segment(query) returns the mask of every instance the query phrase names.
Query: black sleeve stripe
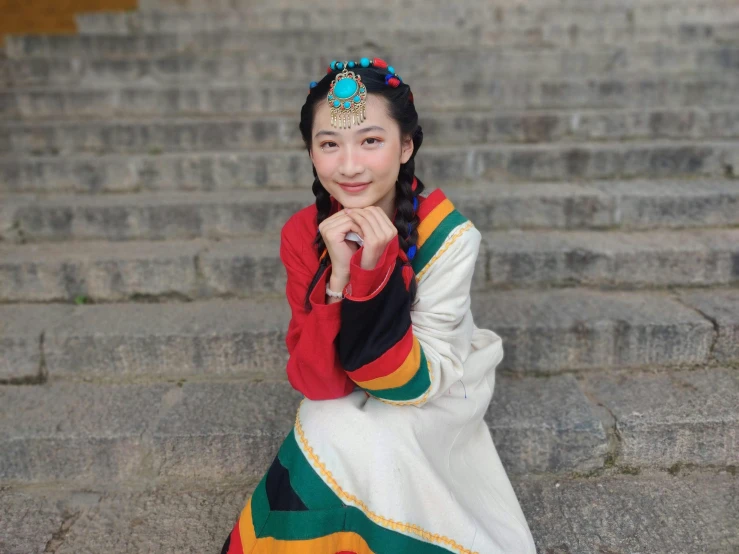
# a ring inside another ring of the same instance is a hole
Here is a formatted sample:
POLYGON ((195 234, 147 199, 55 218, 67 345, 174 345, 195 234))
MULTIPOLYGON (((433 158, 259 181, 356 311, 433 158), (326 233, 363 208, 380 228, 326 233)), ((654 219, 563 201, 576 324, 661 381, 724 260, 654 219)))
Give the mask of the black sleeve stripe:
POLYGON ((338 338, 339 358, 345 370, 351 372, 375 360, 392 347, 405 335, 411 325, 410 310, 410 296, 406 288, 402 274, 403 262, 398 259, 391 275, 383 289, 373 298, 362 301, 354 301, 347 298, 342 299, 341 316, 341 328, 338 338))

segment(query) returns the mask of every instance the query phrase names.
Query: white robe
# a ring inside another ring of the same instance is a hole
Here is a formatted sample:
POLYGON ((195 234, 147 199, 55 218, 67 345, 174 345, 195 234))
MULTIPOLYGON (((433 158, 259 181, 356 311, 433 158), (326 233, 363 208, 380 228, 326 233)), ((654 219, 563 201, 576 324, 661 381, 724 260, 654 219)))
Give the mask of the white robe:
POLYGON ((494 393, 496 367, 503 358, 502 338, 491 330, 476 328, 470 309, 470 287, 482 236, 470 221, 451 231, 437 256, 417 275, 418 289, 411 311, 412 330, 423 348, 431 375, 431 387, 425 396, 407 403, 380 401, 359 389, 339 399, 301 402, 296 419, 296 433, 301 450, 319 475, 345 503, 358 508, 377 524, 460 553, 503 554, 536 554, 534 540, 483 417, 494 393))

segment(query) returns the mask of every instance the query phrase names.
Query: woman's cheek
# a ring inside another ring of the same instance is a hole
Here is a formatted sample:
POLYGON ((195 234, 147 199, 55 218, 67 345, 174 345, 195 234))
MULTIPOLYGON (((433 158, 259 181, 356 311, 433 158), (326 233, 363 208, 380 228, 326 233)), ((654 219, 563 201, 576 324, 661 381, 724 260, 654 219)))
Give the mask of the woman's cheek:
POLYGON ((363 160, 365 166, 372 167, 375 174, 384 174, 389 172, 392 167, 392 157, 388 154, 388 149, 382 148, 377 148, 369 152, 363 160))
POLYGON ((332 167, 333 162, 330 157, 323 155, 318 154, 314 159, 314 165, 318 174, 325 176, 333 174, 332 167))

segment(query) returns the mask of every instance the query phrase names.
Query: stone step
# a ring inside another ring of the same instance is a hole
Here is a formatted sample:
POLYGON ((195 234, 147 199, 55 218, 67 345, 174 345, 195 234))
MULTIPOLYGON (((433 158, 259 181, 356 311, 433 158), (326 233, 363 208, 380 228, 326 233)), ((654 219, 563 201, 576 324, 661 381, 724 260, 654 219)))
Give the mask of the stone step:
MULTIPOLYGON (((61 480, 72 482, 117 482, 134 478, 227 479, 237 477, 259 477, 268 466, 284 436, 291 430, 301 395, 285 381, 227 381, 118 384, 55 382, 34 386, 0 386, 0 443, 4 454, 0 459, 0 477, 3 481, 38 482, 61 480)), ((684 464, 699 466, 725 466, 738 462, 731 438, 739 429, 735 408, 739 397, 739 375, 730 369, 701 368, 688 371, 611 372, 518 378, 498 374, 494 395, 485 417, 505 467, 512 475, 599 471, 611 466, 635 472, 642 468, 667 469, 684 464)))
MULTIPOLYGON (((273 148, 303 148, 303 142, 294 116, 251 116, 231 118, 152 118, 148 120, 109 119, 103 120, 22 122, 0 123, 0 155, 11 154, 41 156, 88 154, 146 154, 154 152, 210 152, 273 148)), ((739 137, 739 107, 719 109, 688 108, 678 109, 623 110, 527 111, 502 113, 490 112, 433 112, 421 117, 425 146, 449 146, 474 144, 509 143, 565 142, 682 139, 729 139, 739 137)))
MULTIPOLYGON (((670 49, 660 46, 656 48, 625 49, 621 48, 583 50, 563 49, 531 52, 515 49, 488 51, 481 49, 425 51, 416 53, 402 52, 389 58, 400 68, 409 68, 401 74, 414 89, 433 79, 438 87, 444 75, 455 74, 455 83, 473 81, 481 76, 487 81, 508 78, 520 81, 525 77, 541 79, 596 77, 600 75, 622 80, 636 77, 685 79, 687 75, 714 78, 735 73, 739 66, 739 46, 724 46, 716 48, 689 48, 670 49)), ((280 80, 275 86, 285 87, 292 84, 320 79, 331 60, 329 56, 291 54, 283 55, 266 51, 243 53, 179 53, 171 55, 154 55, 145 59, 78 58, 74 57, 49 58, 35 57, 7 60, 3 86, 15 88, 50 86, 103 88, 196 85, 205 82, 212 86, 240 85, 274 79, 280 80)))
MULTIPOLYGON (((312 56, 298 55, 283 32, 275 31, 273 38, 258 30, 254 35, 224 31, 220 33, 171 35, 75 35, 12 36, 7 39, 9 57, 27 65, 11 64, 11 73, 22 76, 32 69, 38 71, 42 60, 71 64, 72 74, 81 71, 79 59, 84 60, 103 73, 162 73, 172 79, 194 82, 204 78, 215 80, 214 84, 263 79, 318 80, 336 53, 335 43, 324 48, 314 33, 309 33, 306 40, 319 42, 310 49, 312 56), (272 42, 281 44, 287 41, 283 46, 267 47, 272 42), (252 57, 255 52, 260 52, 260 58, 252 57)), ((663 44, 577 49, 487 47, 483 42, 455 41, 435 31, 433 45, 418 41, 409 49, 407 39, 399 45, 389 41, 378 54, 391 62, 410 84, 428 77, 438 81, 439 77, 454 73, 456 81, 480 79, 480 75, 493 77, 498 75, 567 76, 631 74, 694 73, 719 75, 739 69, 739 44, 708 47, 667 47, 663 44)), ((356 32, 353 44, 366 39, 356 32)))
POLYGON ((257 51, 287 54, 297 52, 313 52, 327 56, 336 54, 336 44, 341 44, 344 51, 359 57, 366 55, 383 57, 394 50, 402 51, 415 44, 418 49, 432 41, 436 48, 456 48, 484 45, 482 29, 477 28, 461 34, 453 30, 437 30, 431 38, 426 31, 390 29, 376 30, 371 33, 351 30, 340 30, 330 33, 317 30, 255 30, 247 34, 231 32, 118 35, 110 34, 60 35, 29 34, 25 35, 9 35, 4 42, 8 58, 46 57, 57 58, 69 57, 90 58, 132 59, 186 52, 208 52, 216 54, 234 50, 246 53, 257 51))
MULTIPOLYGON (((534 109, 561 109, 674 108, 708 106, 714 109, 724 106, 735 106, 739 95, 739 79, 732 76, 716 78, 656 77, 529 79, 524 77, 471 83, 425 80, 414 83, 412 88, 419 113, 440 110, 494 110, 498 113, 511 110, 534 109)), ((307 84, 277 82, 208 86, 183 84, 172 86, 118 86, 105 88, 65 86, 55 87, 28 87, 0 90, 0 116, 8 122, 17 117, 25 120, 75 118, 228 116, 288 114, 297 119, 308 90, 307 84)))
POLYGON ((369 28, 382 29, 455 30, 459 32, 482 27, 486 42, 529 45, 542 44, 566 46, 577 44, 627 44, 655 42, 681 44, 711 43, 736 40, 727 10, 730 6, 723 5, 724 18, 709 23, 704 20, 713 18, 720 4, 706 5, 699 13, 695 1, 687 11, 685 6, 664 6, 659 10, 613 8, 609 10, 592 11, 587 4, 584 10, 569 11, 564 18, 562 9, 538 11, 514 9, 505 10, 491 4, 474 6, 446 4, 432 10, 424 9, 396 11, 368 8, 347 10, 318 8, 304 9, 256 9, 248 11, 215 11, 196 12, 179 10, 120 12, 90 12, 76 15, 78 32, 82 34, 111 34, 122 35, 156 33, 192 33, 229 31, 250 32, 254 30, 363 30, 369 28), (704 22, 695 22, 696 17, 702 17, 704 22))
POLYGON ((399 20, 411 20, 417 12, 422 20, 429 18, 428 14, 438 10, 442 15, 455 22, 471 20, 502 25, 517 26, 553 22, 582 25, 588 25, 599 19, 615 24, 675 23, 680 22, 709 23, 726 21, 726 17, 736 10, 736 4, 729 0, 666 2, 585 2, 578 0, 571 2, 544 2, 476 1, 453 5, 441 0, 430 1, 388 0, 374 4, 372 9, 351 4, 338 5, 328 0, 314 1, 309 8, 292 0, 279 0, 270 4, 266 9, 263 3, 239 0, 143 0, 138 3, 142 13, 156 12, 169 14, 195 12, 196 15, 236 11, 266 21, 275 20, 280 21, 279 11, 286 12, 282 20, 285 24, 300 29, 300 22, 309 27, 311 21, 321 21, 322 15, 330 22, 349 24, 353 19, 343 13, 356 14, 354 20, 369 16, 372 21, 372 10, 386 10, 399 20))
MULTIPOLYGON (((73 302, 80 296, 91 302, 192 300, 221 297, 253 297, 265 294, 282 294, 285 289, 285 271, 279 256, 279 237, 270 236, 245 240, 131 241, 114 245, 105 241, 12 245, 0 243, 0 302, 73 302)), ((627 289, 649 287, 739 285, 739 229, 719 230, 608 232, 567 231, 507 231, 485 232, 473 283, 473 289, 580 286, 627 289)))
MULTIPOLYGON (((284 339, 291 312, 283 293, 272 298, 199 300, 191 302, 95 304, 0 304, 0 329, 3 333, 4 355, 0 360, 0 380, 9 383, 29 383, 62 377, 85 380, 118 381, 232 377, 285 380, 286 353, 284 339)), ((477 326, 492 329, 503 338, 506 354, 500 368, 522 374, 552 374, 574 370, 605 370, 635 367, 692 367, 708 364, 735 364, 739 359, 739 288, 702 291, 601 291, 579 288, 572 289, 472 291, 472 311, 477 326)))
MULTIPOLYGON (((680 468, 675 471, 617 469, 589 477, 563 475, 531 476, 509 475, 510 479, 540 553, 591 554, 595 552, 660 552, 733 554, 739 546, 736 530, 739 525, 739 479, 732 468, 680 468)), ((165 483, 129 482, 113 488, 106 484, 75 486, 52 484, 7 486, 0 498, 0 509, 8 518, 8 524, 0 528, 0 543, 8 548, 7 554, 42 552, 50 543, 58 554, 78 554, 82 552, 218 552, 257 483, 257 478, 220 479, 216 477, 207 480, 173 479, 165 483)))
MULTIPOLYGON (((434 186, 451 185, 482 181, 505 182, 547 182, 630 179, 677 179, 703 177, 735 179, 739 165, 739 146, 738 142, 632 141, 621 143, 508 144, 440 147, 432 146, 422 148, 415 160, 416 175, 434 186)), ((64 191, 117 192, 196 190, 202 191, 265 188, 309 188, 314 181, 310 159, 305 151, 286 149, 270 150, 162 153, 154 149, 147 155, 111 154, 107 155, 79 154, 64 156, 27 156, 9 155, 0 157, 0 192, 60 192, 64 191)))
POLYGON ((209 12, 195 13, 182 11, 144 12, 93 12, 76 15, 78 32, 82 34, 108 34, 123 35, 157 33, 204 33, 234 31, 247 33, 256 30, 275 29, 351 29, 360 31, 366 28, 416 28, 428 31, 454 29, 458 32, 477 27, 480 21, 485 21, 483 29, 485 43, 493 45, 544 46, 554 47, 639 45, 660 43, 665 46, 704 46, 736 42, 739 23, 723 21, 714 23, 674 22, 669 26, 660 19, 642 24, 625 22, 622 16, 599 18, 588 21, 545 21, 538 23, 521 22, 523 26, 516 27, 504 21, 500 23, 494 19, 481 19, 479 11, 448 5, 437 11, 422 13, 416 11, 393 13, 386 10, 361 10, 361 18, 354 12, 332 10, 243 12, 209 12))
MULTIPOLYGON (((0 241, 21 243, 108 240, 112 241, 153 240, 219 239, 260 236, 266 233, 278 236, 280 230, 292 213, 316 201, 308 188, 277 190, 241 190, 197 192, 144 192, 133 194, 96 194, 10 195, 0 196, 0 241)), ((535 229, 585 230, 596 229, 640 230, 700 227, 739 226, 739 188, 735 181, 687 181, 657 181, 595 182, 579 185, 543 183, 513 184, 489 183, 444 187, 445 193, 460 211, 473 221, 480 230, 535 229)))

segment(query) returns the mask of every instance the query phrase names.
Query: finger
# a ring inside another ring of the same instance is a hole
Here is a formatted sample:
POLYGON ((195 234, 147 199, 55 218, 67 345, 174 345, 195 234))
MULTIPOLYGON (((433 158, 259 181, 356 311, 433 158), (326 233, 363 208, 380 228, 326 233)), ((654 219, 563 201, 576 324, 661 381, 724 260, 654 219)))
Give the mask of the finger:
POLYGON ((321 228, 321 234, 325 239, 329 237, 332 241, 336 238, 345 236, 350 230, 362 234, 361 227, 356 222, 347 216, 346 219, 339 220, 332 222, 321 228))
POLYGON ((395 225, 390 220, 382 208, 375 206, 371 206, 366 212, 374 221, 379 234, 387 239, 388 239, 396 234, 395 225))
POLYGON ((322 230, 344 229, 348 226, 356 225, 353 219, 346 214, 339 214, 336 216, 332 216, 331 218, 324 220, 320 226, 322 230))
POLYGON ((366 214, 362 213, 365 210, 361 209, 354 211, 354 210, 348 214, 361 227, 362 231, 361 235, 364 241, 372 243, 376 241, 376 233, 370 220, 367 219, 366 214))
POLYGON ((379 240, 386 244, 395 236, 397 235, 397 231, 393 223, 391 223, 384 211, 380 208, 376 206, 372 206, 364 211, 366 215, 373 220, 377 235, 379 240))

